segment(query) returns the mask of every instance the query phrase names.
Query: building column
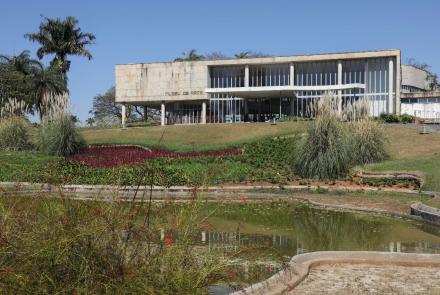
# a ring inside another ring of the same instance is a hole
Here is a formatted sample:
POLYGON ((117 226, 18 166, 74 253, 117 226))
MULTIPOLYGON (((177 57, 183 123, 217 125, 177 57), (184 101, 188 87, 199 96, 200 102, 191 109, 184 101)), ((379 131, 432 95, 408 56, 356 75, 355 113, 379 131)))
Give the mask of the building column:
MULTIPOLYGON (((343 85, 342 84, 342 76, 343 72, 342 67, 342 62, 340 61, 338 61, 338 81, 337 81, 339 86, 343 85)), ((342 90, 338 90, 338 113, 341 114, 342 114, 342 90)))
POLYGON ((164 126, 165 124, 165 113, 166 111, 165 106, 165 102, 162 101, 161 104, 161 126, 164 126))
POLYGON ((290 86, 294 86, 294 80, 295 74, 294 67, 294 63, 290 63, 290 79, 289 84, 290 86))
POLYGON ((296 98, 296 96, 294 92, 290 100, 290 116, 294 116, 295 112, 295 110, 294 105, 295 107, 294 101, 296 98))
POLYGON ((248 100, 245 98, 243 98, 244 112, 245 117, 248 113, 249 112, 248 107, 248 100))
POLYGON ((206 103, 204 100, 202 103, 201 118, 201 122, 202 124, 206 124, 206 103))
MULTIPOLYGON (((289 84, 290 86, 294 86, 295 82, 294 84, 295 72, 294 63, 290 63, 290 79, 289 84)), ((290 116, 293 116, 294 114, 294 102, 295 92, 293 92, 292 98, 290 100, 290 116)))
POLYGON ((121 118, 122 128, 126 128, 126 105, 124 104, 122 104, 121 114, 121 118))
POLYGON ((245 72, 244 83, 244 87, 249 87, 249 65, 245 65, 245 72))
POLYGON ((148 121, 148 108, 147 106, 143 106, 144 114, 143 118, 145 122, 148 121))
POLYGON ((389 62, 388 71, 389 76, 388 77, 388 113, 393 113, 393 105, 394 99, 393 95, 394 89, 394 65, 393 58, 390 58, 389 62))
POLYGON ((396 58, 396 62, 395 66, 396 70, 395 75, 394 73, 396 83, 395 92, 395 112, 397 115, 401 115, 401 78, 402 80, 401 73, 401 64, 400 55, 396 58))

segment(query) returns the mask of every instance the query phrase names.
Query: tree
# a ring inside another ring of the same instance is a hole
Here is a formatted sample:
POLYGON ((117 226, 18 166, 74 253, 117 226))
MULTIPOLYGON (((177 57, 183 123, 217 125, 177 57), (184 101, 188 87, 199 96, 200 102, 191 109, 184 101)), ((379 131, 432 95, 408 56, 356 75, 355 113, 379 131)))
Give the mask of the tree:
POLYGON ((426 79, 427 80, 429 85, 428 86, 431 91, 435 91, 439 89, 440 87, 438 80, 438 75, 431 72, 428 72, 426 79))
POLYGON ((220 52, 214 52, 207 54, 205 57, 206 60, 221 60, 230 59, 230 57, 220 52))
POLYGON ((426 63, 422 63, 417 61, 413 58, 409 58, 407 61, 407 64, 412 66, 421 70, 428 71, 431 66, 426 63))
POLYGON ((40 117, 40 121, 42 122, 44 117, 48 115, 48 114, 53 108, 57 104, 56 100, 60 101, 60 97, 68 93, 68 90, 66 81, 58 68, 51 66, 45 68, 44 66, 40 65, 40 67, 34 70, 32 77, 32 92, 33 104, 40 117))
POLYGON ((86 124, 90 127, 92 127, 94 125, 95 121, 95 119, 91 117, 90 117, 86 120, 86 124))
POLYGON ((41 59, 46 55, 51 54, 55 54, 55 56, 51 63, 51 65, 59 68, 64 75, 64 76, 70 68, 70 61, 66 58, 70 55, 74 55, 83 56, 89 59, 92 59, 92 55, 86 48, 87 45, 94 44, 95 36, 90 33, 84 33, 78 26, 78 20, 70 16, 63 20, 59 19, 61 18, 52 19, 45 17, 39 27, 39 31, 36 33, 29 33, 25 34, 25 37, 34 42, 38 42, 41 46, 37 51, 38 58, 41 59))
MULTIPOLYGON (((114 122, 116 120, 120 121, 122 117, 122 104, 115 101, 115 87, 111 87, 111 88, 107 90, 105 94, 100 94, 96 95, 93 99, 93 104, 92 109, 89 113, 93 116, 94 122, 100 125, 105 125, 112 124, 107 122, 108 121, 114 122)), ((143 117, 143 112, 139 107, 127 105, 126 110, 126 114, 128 122, 132 122, 138 120, 143 117)))
POLYGON ((254 58, 266 57, 270 57, 273 55, 262 53, 262 52, 244 51, 242 52, 240 52, 234 55, 236 59, 254 58))
POLYGON ((248 58, 250 53, 250 51, 242 51, 244 52, 240 52, 234 55, 235 58, 240 59, 248 58))
POLYGON ((30 58, 30 52, 29 50, 25 50, 20 53, 20 54, 16 56, 0 55, 0 64, 8 64, 16 70, 16 71, 25 75, 32 73, 32 72, 35 67, 39 67, 40 65, 39 61, 30 58))
POLYGON ((182 53, 182 57, 177 58, 173 61, 193 61, 202 60, 206 58, 202 55, 197 54, 197 50, 195 49, 192 49, 187 52, 187 53, 184 52, 182 53))
POLYGON ((430 65, 426 63, 422 63, 417 61, 413 58, 409 58, 407 61, 407 64, 424 71, 427 73, 426 80, 428 83, 429 90, 434 91, 438 89, 439 87, 438 78, 437 74, 433 73, 430 69, 432 69, 430 65))
POLYGON ((26 110, 30 112, 37 111, 42 119, 53 106, 57 104, 58 97, 68 92, 66 81, 61 73, 57 68, 49 67, 45 67, 37 60, 31 59, 28 51, 24 51, 17 56, 10 57, 5 55, 0 55, 0 108, 6 100, 13 99, 26 105, 26 110))
POLYGON ((0 109, 2 109, 8 101, 12 100, 25 108, 21 110, 16 110, 20 113, 24 111, 24 109, 31 111, 33 109, 32 105, 33 101, 32 94, 32 78, 33 74, 38 67, 41 66, 38 61, 30 58, 29 51, 24 51, 16 56, 0 55, 0 109))

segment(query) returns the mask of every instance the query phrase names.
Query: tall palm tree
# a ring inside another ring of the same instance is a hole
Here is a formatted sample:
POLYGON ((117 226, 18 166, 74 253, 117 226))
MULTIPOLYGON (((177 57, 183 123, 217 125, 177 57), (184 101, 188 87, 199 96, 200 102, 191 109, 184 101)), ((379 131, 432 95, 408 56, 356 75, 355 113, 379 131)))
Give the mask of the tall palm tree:
POLYGON ((89 59, 92 59, 92 55, 86 48, 87 45, 94 44, 95 36, 90 33, 84 33, 78 26, 78 20, 70 16, 63 20, 59 19, 61 18, 52 19, 45 17, 39 27, 39 31, 36 33, 29 33, 25 34, 25 37, 32 41, 40 43, 41 47, 37 51, 38 58, 41 59, 46 55, 51 54, 56 54, 51 64, 52 65, 60 68, 61 72, 65 75, 70 68, 70 61, 66 58, 70 55, 74 55, 83 56, 89 59))
POLYGON ((64 95, 68 93, 67 81, 60 72, 59 68, 53 66, 45 67, 40 64, 40 67, 36 68, 33 72, 32 81, 33 100, 33 104, 40 117, 40 122, 42 122, 44 118, 48 113, 50 108, 57 103, 56 101, 59 97, 64 95))
POLYGON ((192 61, 203 60, 205 56, 197 54, 197 50, 196 49, 192 49, 187 52, 188 53, 183 52, 182 55, 182 57, 177 58, 173 61, 192 61))

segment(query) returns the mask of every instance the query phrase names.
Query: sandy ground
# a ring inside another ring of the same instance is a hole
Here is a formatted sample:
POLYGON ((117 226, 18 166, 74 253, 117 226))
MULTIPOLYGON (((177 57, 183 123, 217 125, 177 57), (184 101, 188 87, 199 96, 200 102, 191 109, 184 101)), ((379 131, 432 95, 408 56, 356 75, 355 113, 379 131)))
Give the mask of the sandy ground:
POLYGON ((440 294, 440 268, 420 267, 386 266, 376 266, 359 264, 355 265, 350 265, 330 265, 320 266, 312 269, 309 275, 302 283, 289 293, 290 295, 323 294, 345 295, 364 294, 397 294, 401 295, 418 294, 440 294))

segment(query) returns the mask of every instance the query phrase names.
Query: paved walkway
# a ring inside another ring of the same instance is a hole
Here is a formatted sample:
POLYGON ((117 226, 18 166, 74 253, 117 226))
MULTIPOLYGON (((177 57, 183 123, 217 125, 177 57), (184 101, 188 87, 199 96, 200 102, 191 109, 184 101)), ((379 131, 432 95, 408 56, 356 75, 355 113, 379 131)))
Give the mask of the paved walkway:
MULTIPOLYGON (((412 123, 408 123, 410 124, 386 124, 389 125, 413 129, 421 130, 422 126, 423 125, 412 123)), ((431 132, 436 132, 436 133, 440 132, 440 124, 428 124, 426 125, 430 131, 431 132)))
POLYGON ((337 264, 335 265, 326 265, 312 268, 308 277, 293 290, 287 294, 307 295, 322 294, 342 295, 349 294, 397 294, 401 295, 418 294, 440 294, 440 268, 432 267, 419 267, 387 266, 383 265, 379 266, 360 264, 337 264))

